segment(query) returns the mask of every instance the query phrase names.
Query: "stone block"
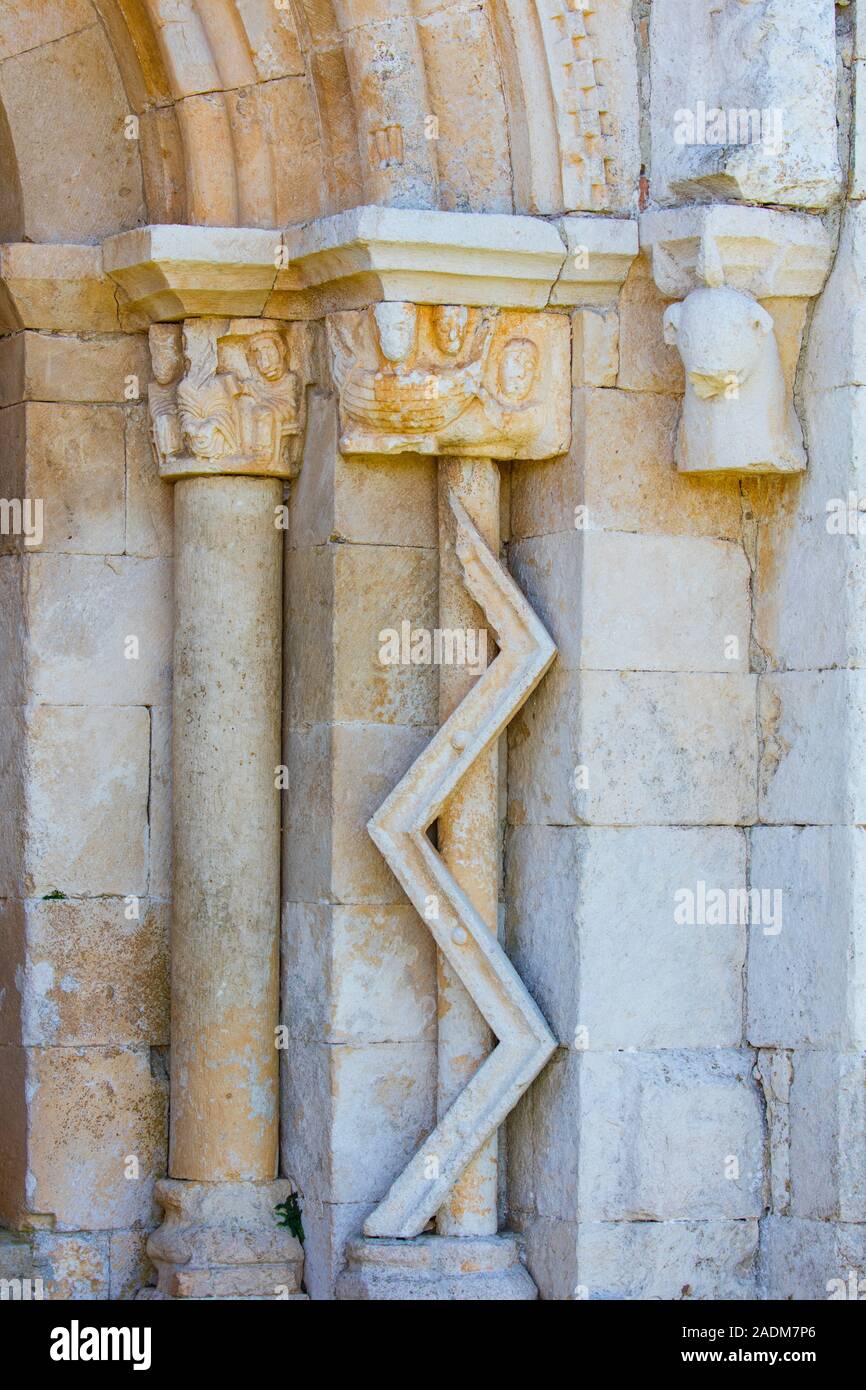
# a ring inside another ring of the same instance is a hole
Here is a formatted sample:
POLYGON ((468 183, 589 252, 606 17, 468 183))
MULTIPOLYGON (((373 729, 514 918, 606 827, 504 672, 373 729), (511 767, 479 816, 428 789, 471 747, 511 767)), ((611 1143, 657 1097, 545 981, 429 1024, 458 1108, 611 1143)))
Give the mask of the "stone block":
POLYGON ((322 545, 313 548, 286 550, 285 581, 285 608, 284 681, 287 724, 291 730, 328 722, 333 709, 334 667, 334 629, 335 615, 334 594, 335 572, 334 546, 322 545))
POLYGON ((110 1295, 110 1237, 104 1233, 88 1234, 84 1233, 62 1234, 49 1231, 37 1231, 33 1238, 34 1267, 43 1280, 45 1299, 49 1301, 90 1301, 107 1299, 110 1295))
POLYGON ((56 1231, 100 1231, 150 1225, 153 1219, 153 1182, 165 1171, 167 1098, 162 1084, 151 1075, 148 1049, 54 1047, 30 1049, 28 1068, 29 1103, 27 1205, 32 1212, 53 1214, 56 1231), (137 1160, 138 1177, 126 1177, 135 1170, 131 1160, 137 1160))
POLYGON ((519 1211, 557 1220, 575 1220, 579 1214, 579 1165, 582 1140, 580 1125, 580 1059, 575 1051, 561 1046, 507 1119, 508 1187, 509 1203, 519 1211))
POLYGON ((149 740, 150 734, 148 711, 143 708, 95 708, 38 706, 33 710, 28 723, 28 806, 25 895, 35 898, 56 890, 70 896, 145 895, 149 740))
MULTIPOLYGON (((0 322, 7 331, 15 332, 23 327, 77 334, 84 331, 113 332, 120 328, 115 286, 103 271, 101 247, 89 245, 59 245, 51 242, 35 243, 18 241, 0 246, 0 267, 2 274, 0 293, 0 322)), ((17 218, 15 235, 19 235, 17 218)))
POLYGON ((526 827, 510 831, 507 852, 507 926, 509 951, 523 979, 560 1041, 581 1050, 732 1047, 741 1043, 746 926, 735 921, 726 925, 680 922, 674 917, 681 889, 695 892, 701 879, 709 888, 736 889, 747 883, 745 839, 739 831, 722 828, 573 829, 562 827, 526 827))
POLYGON ((36 1046, 64 1046, 138 1044, 166 1045, 168 1041, 168 908, 163 904, 152 904, 147 900, 101 898, 95 901, 59 900, 22 903, 7 901, 0 906, 0 978, 4 992, 0 1009, 0 1037, 5 1042, 36 1046), (138 910, 138 920, 126 915, 138 910))
POLYGON ((359 1045, 418 1040, 434 1028, 436 1008, 435 954, 431 934, 411 905, 381 907, 331 906, 324 904, 286 903, 283 913, 283 1019, 291 1036, 310 1041, 359 1045))
POLYGON ((161 479, 151 445, 146 405, 127 409, 125 418, 126 490, 126 552, 130 555, 150 558, 173 555, 173 486, 161 479))
POLYGON ((509 1228, 519 1233, 523 1243, 526 1265, 537 1287, 540 1299, 544 1301, 570 1301, 574 1296, 577 1280, 578 1223, 527 1214, 512 1208, 509 1214, 509 1228))
POLYGON ((285 754, 289 785, 284 822, 284 893, 288 901, 382 904, 405 902, 402 892, 366 830, 367 821, 434 735, 435 729, 357 723, 329 727, 320 725, 288 734, 285 754), (329 834, 322 834, 322 825, 330 826, 329 834))
POLYGON ((759 1223, 755 1220, 709 1220, 699 1221, 581 1222, 577 1229, 577 1286, 580 1299, 603 1300, 728 1301, 753 1300, 756 1296, 756 1266, 759 1238, 759 1223))
POLYGON ((30 558, 28 600, 30 623, 32 694, 56 704, 164 705, 170 700, 172 652, 172 580, 169 560, 122 557, 39 555, 30 558))
POLYGON ((122 404, 133 398, 129 393, 134 386, 143 397, 151 373, 145 335, 95 335, 87 337, 26 331, 4 339, 0 345, 0 403, 4 406, 22 401, 115 403, 122 404))
POLYGON ((751 834, 752 883, 781 891, 782 929, 778 934, 750 933, 748 1041, 756 1046, 807 1047, 866 1047, 866 958, 861 938, 866 886, 866 844, 862 828, 792 826, 784 827, 755 827, 751 834))
POLYGON ((311 1301, 332 1301, 336 1281, 345 1261, 344 1251, 348 1240, 360 1234, 365 1220, 375 1205, 371 1202, 358 1204, 325 1202, 313 1196, 303 1202, 303 1218, 305 1234, 304 1257, 304 1284, 311 1301))
POLYGON ((667 344, 663 335, 662 320, 668 301, 661 296, 654 282, 648 256, 644 251, 634 262, 621 294, 619 305, 620 326, 619 371, 616 384, 623 390, 639 392, 659 392, 678 395, 685 389, 683 367, 675 348, 667 344))
POLYGON ((824 291, 816 304, 806 346, 804 381, 815 390, 828 390, 849 385, 863 385, 866 379, 866 323, 855 286, 861 282, 866 248, 866 203, 861 200, 848 203, 843 214, 836 257, 824 291))
POLYGON ((575 393, 573 446, 569 455, 552 461, 518 463, 515 468, 512 513, 512 538, 571 530, 610 530, 739 540, 742 532, 740 487, 736 479, 709 476, 684 478, 672 465, 679 404, 676 396, 583 388, 575 393))
POLYGON ((84 28, 93 22, 92 10, 85 0, 59 0, 48 9, 32 4, 11 8, 0 39, 0 61, 57 40, 84 28))
POLYGON ((749 565, 741 548, 731 543, 701 538, 590 532, 530 538, 510 546, 511 570, 559 648, 558 665, 570 669, 704 671, 747 671, 749 648, 749 565), (725 653, 737 651, 735 659, 725 653))
POLYGON ((753 1055, 737 1051, 665 1051, 660 1052, 586 1053, 581 1057, 580 1084, 581 1144, 579 1178, 580 1190, 579 1219, 592 1221, 668 1221, 759 1218, 763 1210, 763 1111, 752 1075, 753 1055))
POLYGON ((342 456, 338 451, 337 397, 314 392, 310 399, 304 459, 299 479, 293 484, 289 523, 289 537, 292 548, 310 548, 336 539, 368 544, 434 548, 438 545, 436 459, 416 454, 403 454, 397 457, 374 455, 342 456))
POLYGON ((445 6, 418 23, 430 108, 438 117, 437 155, 440 208, 468 212, 512 212, 512 197, 507 120, 499 71, 499 60, 487 15, 482 10, 445 6), (465 138, 468 131, 472 131, 472 140, 465 138))
POLYGON ((846 1225, 810 1219, 777 1217, 770 1215, 761 1224, 760 1261, 760 1295, 765 1298, 790 1301, 819 1301, 855 1298, 862 1301, 866 1287, 866 1228, 861 1224, 846 1225))
POLYGON ((333 719, 337 720, 430 727, 438 721, 439 668, 431 662, 422 665, 390 660, 388 649, 391 634, 408 635, 400 644, 410 654, 409 633, 422 628, 431 636, 437 624, 438 600, 438 568, 436 552, 392 546, 341 545, 334 548, 334 610, 333 635, 334 695, 333 719))
POLYGON ((756 1079, 760 1082, 764 1096, 767 1126, 769 1183, 769 1209, 778 1214, 788 1214, 790 1210, 790 1087, 792 1076, 791 1053, 780 1049, 758 1049, 756 1064, 756 1079))
POLYGON ((863 781, 866 698, 866 672, 837 670, 812 672, 790 671, 763 676, 759 683, 759 705, 761 748, 760 779, 760 820, 772 823, 818 824, 861 823, 866 819, 866 786, 863 781))
POLYGON ((572 344, 573 382, 576 387, 587 386, 611 388, 616 386, 619 367, 619 317, 617 309, 584 309, 576 311, 572 317, 572 344))
POLYGON ((134 1300, 140 1290, 155 1283, 156 1271, 147 1254, 146 1247, 148 1232, 141 1230, 113 1231, 108 1235, 109 1251, 109 1300, 134 1300))
POLYGON ((435 1068, 435 1040, 427 1038, 420 1041, 356 1047, 293 1042, 283 1074, 283 1160, 307 1199, 353 1203, 378 1201, 416 1151, 434 1124, 435 1068))
POLYGON ((28 538, 9 536, 1 539, 6 548, 105 555, 122 553, 124 546, 124 419, 121 407, 31 402, 0 411, 0 491, 5 498, 31 499, 41 502, 41 536, 36 546, 28 538))
POLYGON ((146 221, 137 143, 123 138, 123 120, 129 108, 107 38, 100 24, 91 24, 44 47, 32 48, 6 60, 0 75, 0 90, 16 153, 25 215, 23 233, 33 242, 98 240, 102 236, 146 221), (57 139, 57 111, 76 113, 65 125, 65 139, 57 139), (87 176, 70 181, 70 170, 87 170, 87 176), (52 99, 34 103, 33 93, 50 93, 52 99))
POLYGON ((755 759, 755 677, 743 674, 567 671, 555 666, 509 727, 509 819, 511 823, 640 825, 645 824, 749 824, 756 816, 755 759))
POLYGON ((664 0, 653 6, 650 35, 653 192, 660 200, 687 202, 714 194, 735 201, 819 208, 838 197, 842 181, 837 148, 835 8, 831 0, 789 0, 778 12, 732 4, 710 12, 701 0, 664 0), (759 124, 749 121, 749 112, 758 112, 759 124), (723 116, 722 128, 718 129, 717 107, 723 116))
POLYGON ((793 1054, 790 1099, 790 1144, 791 1216, 857 1223, 866 1222, 866 1181, 862 1161, 862 1140, 866 1124, 866 1059, 862 1054, 797 1049, 793 1054))

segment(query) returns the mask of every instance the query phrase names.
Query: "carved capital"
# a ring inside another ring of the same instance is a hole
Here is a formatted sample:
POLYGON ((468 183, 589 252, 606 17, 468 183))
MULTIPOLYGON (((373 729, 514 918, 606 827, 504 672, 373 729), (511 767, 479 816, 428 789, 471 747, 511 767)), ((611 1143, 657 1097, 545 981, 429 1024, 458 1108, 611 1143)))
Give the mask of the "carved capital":
POLYGON ((570 442, 570 324, 564 315, 388 301, 366 310, 333 314, 327 321, 333 376, 339 392, 342 436, 340 446, 343 453, 385 454, 405 452, 500 459, 541 459, 564 453, 570 442))
POLYGON ((296 326, 271 320, 202 318, 150 326, 149 337, 154 381, 148 386, 152 444, 161 476, 169 480, 198 475, 227 474, 292 479, 298 471, 303 399, 300 374, 292 365, 297 360, 296 326))
POLYGON ((698 206, 645 214, 641 221, 641 243, 650 252, 655 283, 664 297, 684 300, 669 306, 664 315, 664 339, 679 350, 685 370, 685 397, 675 450, 679 471, 703 473, 780 474, 802 471, 807 466, 802 430, 795 410, 791 377, 797 359, 805 312, 780 314, 776 300, 804 300, 820 292, 830 264, 831 246, 826 230, 816 217, 761 208, 722 205, 698 206))

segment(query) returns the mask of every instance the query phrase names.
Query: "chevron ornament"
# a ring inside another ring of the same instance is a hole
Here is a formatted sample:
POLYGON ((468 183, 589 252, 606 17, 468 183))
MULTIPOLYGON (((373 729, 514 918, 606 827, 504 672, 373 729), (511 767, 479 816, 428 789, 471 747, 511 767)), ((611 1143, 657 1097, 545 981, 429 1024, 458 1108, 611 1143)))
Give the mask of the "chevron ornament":
POLYGON ((557 1041, 500 944, 452 876, 426 834, 469 767, 496 740, 545 674, 557 654, 552 640, 522 594, 481 537, 453 491, 448 498, 457 523, 456 547, 467 587, 497 637, 498 655, 368 823, 368 832, 498 1040, 497 1044, 366 1222, 366 1236, 410 1238, 422 1233, 473 1157, 504 1120, 555 1050, 557 1041), (431 901, 437 905, 437 916, 427 913, 431 901))

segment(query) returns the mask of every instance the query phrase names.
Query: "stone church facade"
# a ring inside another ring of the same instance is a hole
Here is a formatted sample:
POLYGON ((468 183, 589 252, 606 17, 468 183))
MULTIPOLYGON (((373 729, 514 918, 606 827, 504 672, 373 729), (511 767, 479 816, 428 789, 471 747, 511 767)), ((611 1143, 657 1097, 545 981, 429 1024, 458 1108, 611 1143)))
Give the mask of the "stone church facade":
POLYGON ((820 0, 0 0, 0 1281, 37 1281, 50 1299, 827 1299, 838 1280, 866 1278, 866 783, 864 779, 866 455, 866 16, 820 0))

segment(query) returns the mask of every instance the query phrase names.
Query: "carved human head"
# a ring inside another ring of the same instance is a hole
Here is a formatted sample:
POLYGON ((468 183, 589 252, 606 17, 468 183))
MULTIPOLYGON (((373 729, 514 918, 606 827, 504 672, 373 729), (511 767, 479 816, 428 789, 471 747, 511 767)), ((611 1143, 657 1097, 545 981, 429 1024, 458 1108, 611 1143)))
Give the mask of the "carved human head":
POLYGON ((181 342, 181 325, 173 323, 151 324, 148 334, 153 375, 159 384, 168 385, 177 380, 181 374, 184 364, 181 342))
POLYGON ((440 305, 433 308, 432 319, 433 333, 437 345, 443 354, 454 356, 461 350, 465 339, 469 313, 465 306, 440 305))
POLYGON ((411 353, 415 345, 417 326, 417 308, 414 303, 402 301, 377 303, 373 309, 382 353, 387 360, 394 362, 404 361, 411 353))
POLYGON ((727 287, 695 289, 683 302, 669 305, 663 317, 664 340, 670 345, 677 345, 690 386, 702 400, 728 394, 733 383, 742 385, 752 373, 766 345, 766 337, 773 332, 773 320, 758 302, 749 295, 727 287))
POLYGON ((262 377, 269 381, 274 382, 281 379, 286 374, 286 350, 283 342, 277 333, 270 331, 253 334, 248 344, 248 353, 262 377))
POLYGON ((238 451, 239 447, 238 431, 231 400, 226 391, 222 379, 218 378, 200 381, 185 379, 178 388, 178 405, 182 435, 192 454, 198 458, 209 459, 222 458, 238 451))
POLYGON ((530 338, 514 338, 507 343, 501 355, 498 370, 498 383, 501 394, 511 402, 519 403, 528 396, 535 382, 538 372, 539 354, 537 344, 530 338))

